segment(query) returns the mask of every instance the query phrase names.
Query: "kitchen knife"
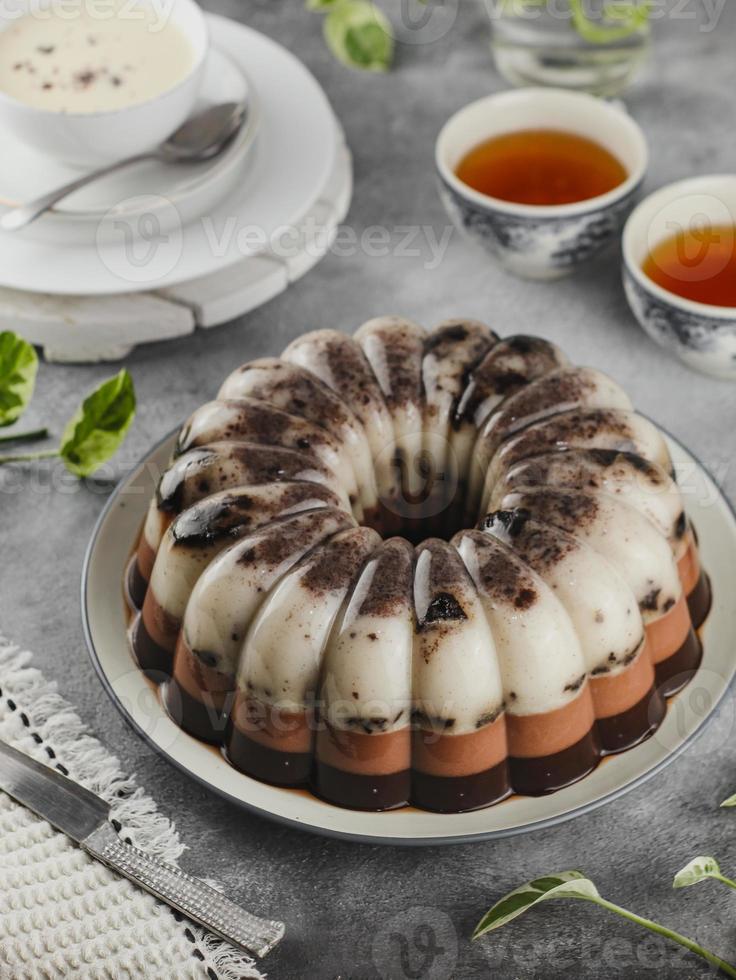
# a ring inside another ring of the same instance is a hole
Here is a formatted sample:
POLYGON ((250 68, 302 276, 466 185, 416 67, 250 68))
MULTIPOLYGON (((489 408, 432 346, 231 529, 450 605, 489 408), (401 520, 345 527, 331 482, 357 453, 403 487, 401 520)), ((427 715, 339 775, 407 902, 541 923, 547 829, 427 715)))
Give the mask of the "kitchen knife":
POLYGON ((285 930, 284 923, 259 918, 249 913, 203 882, 122 841, 109 821, 109 805, 98 796, 59 772, 44 765, 0 740, 0 789, 78 843, 86 852, 135 884, 229 942, 262 958, 282 939, 285 930))

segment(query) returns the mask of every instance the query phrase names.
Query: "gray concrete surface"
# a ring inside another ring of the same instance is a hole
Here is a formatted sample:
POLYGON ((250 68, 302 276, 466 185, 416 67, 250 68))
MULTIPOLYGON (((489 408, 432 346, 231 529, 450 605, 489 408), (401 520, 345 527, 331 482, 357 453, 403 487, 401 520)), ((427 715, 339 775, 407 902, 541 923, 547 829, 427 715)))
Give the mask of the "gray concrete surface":
MULTIPOLYGON (((662 919, 736 960, 733 896, 715 884, 673 894, 671 874, 695 854, 715 853, 730 872, 736 871, 735 816, 717 806, 736 786, 732 699, 695 746, 663 773, 615 803, 555 829, 493 843, 442 848, 400 849, 353 845, 288 830, 237 810, 189 781, 160 759, 128 729, 99 685, 84 649, 77 592, 84 549, 108 488, 104 485, 75 486, 52 465, 0 475, 0 630, 35 652, 36 662, 78 708, 82 717, 175 819, 190 848, 184 863, 196 874, 219 878, 235 898, 288 922, 288 939, 266 964, 272 980, 359 980, 412 978, 701 977, 708 971, 699 961, 592 907, 575 904, 549 906, 486 941, 470 944, 469 935, 481 912, 503 892, 544 871, 584 868, 610 899, 662 919)), ((306 328, 333 326, 351 330, 364 319, 385 311, 400 311, 428 325, 449 314, 483 317, 502 333, 535 330, 559 342, 576 360, 603 368, 625 384, 639 407, 666 425, 716 473, 727 493, 736 498, 736 475, 733 468, 736 388, 693 374, 654 347, 635 325, 624 302, 615 253, 575 278, 549 285, 523 283, 507 276, 455 235, 438 268, 428 269, 429 249, 416 256, 332 255, 287 293, 240 322, 178 342, 142 347, 128 361, 141 399, 139 415, 111 476, 120 474, 156 440, 217 389, 221 377, 243 360, 277 351, 306 328)), ((297 52, 324 85, 343 123, 355 156, 356 193, 348 222, 359 234, 372 225, 386 226, 396 247, 406 225, 431 226, 438 235, 448 225, 435 191, 431 165, 434 136, 445 118, 466 101, 503 87, 489 60, 487 20, 479 2, 463 0, 452 31, 436 43, 401 47, 395 72, 375 78, 349 72, 333 62, 322 44, 319 19, 293 0, 208 0, 207 6, 248 22, 297 52)), ((730 3, 716 32, 702 32, 703 0, 678 5, 684 17, 656 23, 653 57, 646 74, 627 95, 627 104, 650 136, 652 155, 648 188, 691 174, 733 170, 736 151, 733 101, 736 10, 730 3)), ((61 426, 85 391, 111 372, 110 366, 44 366, 28 421, 61 426)))

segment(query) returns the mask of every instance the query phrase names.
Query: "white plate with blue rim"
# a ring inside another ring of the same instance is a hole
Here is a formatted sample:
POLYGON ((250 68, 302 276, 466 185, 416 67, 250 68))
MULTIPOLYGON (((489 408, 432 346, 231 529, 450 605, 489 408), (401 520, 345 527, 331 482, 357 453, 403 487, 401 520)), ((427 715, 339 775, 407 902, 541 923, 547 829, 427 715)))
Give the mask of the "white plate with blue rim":
POLYGON ((702 562, 713 583, 713 606, 701 633, 704 647, 702 665, 689 685, 669 703, 666 719, 653 737, 633 749, 608 758, 584 779, 556 793, 536 798, 516 796, 488 808, 457 814, 430 813, 409 807, 381 813, 353 811, 333 806, 304 791, 269 786, 234 770, 216 750, 181 731, 167 715, 151 682, 147 680, 132 658, 126 637, 127 613, 123 592, 123 576, 159 475, 165 469, 177 435, 173 432, 149 452, 115 490, 99 519, 86 554, 82 582, 82 609, 86 640, 93 664, 107 693, 132 727, 153 749, 194 780, 240 807, 290 826, 355 841, 409 845, 458 843, 502 837, 552 826, 588 812, 624 794, 655 775, 693 743, 726 694, 736 672, 733 639, 736 634, 736 605, 732 601, 732 573, 736 551, 736 514, 707 471, 681 444, 667 437, 686 507, 699 536, 702 562))
MULTIPOLYGON (((207 18, 215 58, 228 58, 240 76, 247 77, 258 97, 258 122, 256 136, 244 157, 244 166, 234 165, 228 172, 233 179, 230 190, 193 218, 189 205, 164 187, 165 193, 152 192, 142 183, 137 169, 128 174, 133 195, 117 196, 98 236, 99 218, 92 218, 93 240, 66 240, 61 248, 57 237, 43 241, 25 234, 0 233, 0 285, 32 292, 86 296, 156 290, 218 272, 267 249, 284 228, 297 230, 328 184, 338 150, 338 133, 334 115, 325 93, 305 66, 285 48, 249 27, 210 13, 207 18)), ((102 202, 89 196, 84 207, 100 208, 102 202)), ((9 200, 9 189, 3 185, 0 168, 0 196, 9 200)), ((102 193, 90 187, 84 194, 102 193)))

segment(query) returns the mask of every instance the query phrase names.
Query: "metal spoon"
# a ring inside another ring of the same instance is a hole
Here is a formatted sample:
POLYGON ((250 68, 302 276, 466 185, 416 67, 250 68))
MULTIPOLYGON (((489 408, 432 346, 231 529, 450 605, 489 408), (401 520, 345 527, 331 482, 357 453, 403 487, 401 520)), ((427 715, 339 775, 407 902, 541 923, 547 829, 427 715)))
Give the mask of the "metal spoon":
POLYGON ((240 102, 232 102, 212 106, 189 119, 156 149, 124 159, 94 171, 8 211, 0 219, 0 227, 6 231, 15 231, 27 226, 65 197, 94 181, 128 166, 147 160, 158 160, 165 163, 191 163, 209 160, 220 153, 242 126, 248 111, 247 104, 240 102))

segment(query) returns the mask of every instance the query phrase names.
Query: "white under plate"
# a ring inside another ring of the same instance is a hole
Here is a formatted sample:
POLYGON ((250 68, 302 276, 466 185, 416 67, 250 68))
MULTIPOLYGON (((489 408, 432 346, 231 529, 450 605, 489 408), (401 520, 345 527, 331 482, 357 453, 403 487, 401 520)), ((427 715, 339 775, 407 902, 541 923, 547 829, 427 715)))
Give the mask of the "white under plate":
MULTIPOLYGON (((71 243, 63 247, 8 233, 0 233, 0 285, 33 292, 86 296, 156 290, 223 270, 241 260, 265 251, 268 242, 277 240, 281 231, 297 228, 319 197, 333 168, 337 146, 333 113, 324 92, 305 66, 284 48, 258 32, 220 16, 207 15, 213 45, 244 72, 257 90, 260 112, 258 135, 246 167, 233 192, 218 203, 202 218, 186 223, 186 214, 168 194, 151 194, 139 183, 137 194, 117 203, 116 236, 110 238, 107 227, 95 243, 71 243)), ((292 244, 294 233, 284 233, 284 249, 292 244)))
POLYGON ((462 842, 505 836, 556 824, 589 811, 635 787, 668 764, 694 739, 725 693, 735 673, 736 604, 732 602, 732 571, 736 554, 736 519, 729 505, 705 470, 683 446, 668 437, 668 443, 691 517, 699 535, 702 560, 713 584, 714 604, 703 632, 704 658, 697 675, 680 695, 671 700, 666 718, 656 734, 640 746, 605 760, 593 773, 568 788, 541 798, 513 797, 498 805, 463 814, 436 814, 409 808, 381 813, 366 813, 334 807, 302 791, 274 787, 247 777, 230 766, 218 752, 181 731, 166 715, 152 686, 134 662, 128 648, 122 583, 124 570, 155 487, 156 475, 162 472, 173 447, 175 434, 169 435, 120 483, 99 519, 86 555, 82 583, 82 606, 86 638, 94 666, 113 701, 135 730, 160 754, 208 788, 239 805, 287 824, 333 836, 376 843, 427 844, 462 842))
MULTIPOLYGON (((133 166, 96 181, 65 199, 19 234, 26 239, 56 243, 94 245, 98 235, 114 242, 117 222, 122 218, 138 222, 145 211, 156 218, 161 234, 170 230, 169 221, 186 223, 207 212, 232 191, 242 175, 245 158, 257 133, 258 109, 255 87, 249 83, 242 69, 227 55, 213 46, 208 56, 204 78, 195 113, 213 104, 243 101, 248 102, 249 114, 246 123, 225 150, 211 161, 198 164, 168 164, 152 161, 133 166), (142 194, 148 195, 146 208, 142 210, 142 194)), ((77 178, 81 172, 35 152, 8 133, 0 160, 0 213, 77 178)))

